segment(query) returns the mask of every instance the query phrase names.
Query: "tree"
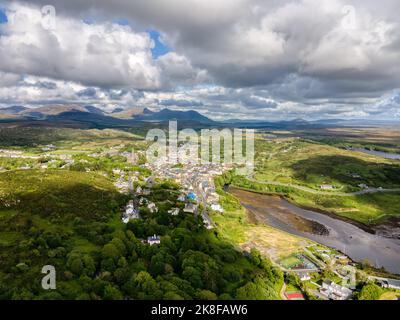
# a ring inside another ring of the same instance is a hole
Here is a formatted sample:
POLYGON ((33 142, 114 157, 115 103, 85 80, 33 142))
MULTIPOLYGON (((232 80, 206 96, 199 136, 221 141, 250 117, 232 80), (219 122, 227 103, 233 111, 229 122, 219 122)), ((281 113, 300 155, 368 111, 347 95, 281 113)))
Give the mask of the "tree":
POLYGON ((166 300, 184 300, 184 298, 178 294, 174 292, 173 292, 170 291, 165 293, 163 298, 166 300))
POLYGON ((84 267, 84 273, 89 276, 93 276, 96 270, 96 267, 94 259, 89 255, 84 255, 82 259, 82 260, 84 267))
POLYGON ((115 261, 117 261, 120 256, 120 254, 118 248, 112 243, 108 243, 103 247, 102 254, 104 258, 110 258, 114 260, 115 261))
POLYGON ((182 273, 183 278, 188 280, 195 288, 202 288, 203 286, 203 284, 201 276, 201 271, 193 267, 189 266, 185 268, 182 273))
POLYGON ((107 284, 104 289, 104 293, 103 298, 106 300, 122 300, 123 298, 123 296, 121 292, 114 286, 110 284, 107 284))
POLYGON ((207 290, 201 290, 198 294, 198 298, 201 300, 217 300, 218 297, 217 296, 214 292, 207 290))
POLYGON ((129 279, 131 275, 130 269, 127 267, 123 268, 120 268, 116 269, 114 273, 114 277, 116 281, 120 286, 130 280, 129 279))
POLYGON ((249 282, 243 286, 237 289, 236 294, 236 299, 243 300, 268 300, 276 298, 277 294, 272 284, 269 280, 258 277, 253 282, 249 282))
POLYGON ((131 290, 134 289, 133 293, 137 298, 142 299, 157 299, 161 298, 162 294, 159 288, 158 284, 154 279, 149 273, 145 271, 141 271, 133 278, 133 282, 131 285, 131 290))
POLYGON ((261 300, 264 298, 262 294, 262 291, 257 286, 257 285, 252 282, 248 282, 248 283, 241 287, 237 289, 236 294, 236 299, 241 300, 261 300))
POLYGON ((262 260, 263 260, 260 253, 257 249, 253 248, 250 251, 250 257, 249 257, 251 261, 254 265, 259 266, 262 260))
POLYGON ((101 267, 102 271, 114 272, 114 271, 116 268, 115 264, 112 258, 106 258, 108 259, 103 259, 101 262, 101 267))
POLYGON ((362 288, 359 295, 359 300, 378 300, 382 293, 382 289, 380 287, 373 283, 366 283, 362 288))
POLYGON ((78 257, 74 257, 76 258, 73 258, 69 265, 70 270, 76 275, 81 275, 83 271, 83 265, 82 260, 78 257))

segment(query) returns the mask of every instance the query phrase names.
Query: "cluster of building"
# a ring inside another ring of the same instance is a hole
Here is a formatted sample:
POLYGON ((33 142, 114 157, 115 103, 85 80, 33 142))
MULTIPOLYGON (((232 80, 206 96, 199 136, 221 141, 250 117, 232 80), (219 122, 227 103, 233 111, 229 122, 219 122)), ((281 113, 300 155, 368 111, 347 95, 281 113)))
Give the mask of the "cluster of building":
POLYGON ((355 289, 354 275, 350 266, 355 268, 355 264, 345 255, 329 249, 320 247, 317 245, 310 245, 305 248, 305 254, 299 254, 295 255, 299 262, 295 263, 290 267, 283 265, 286 269, 290 269, 286 272, 296 272, 301 282, 309 282, 318 288, 316 289, 311 289, 308 291, 322 299, 341 300, 346 300, 351 298, 355 289), (327 268, 328 265, 330 269, 343 283, 347 283, 345 286, 338 284, 329 279, 317 276, 317 273, 327 268), (320 279, 324 281, 318 285, 320 279))
POLYGON ((383 288, 389 289, 400 290, 400 280, 384 278, 379 278, 377 282, 379 286, 380 285, 383 288))
MULTIPOLYGON (((0 149, 0 158, 2 157, 14 159, 21 159, 38 160, 43 157, 50 159, 47 162, 31 164, 24 164, 19 167, 20 170, 37 169, 37 168, 42 169, 46 169, 57 163, 60 160, 65 163, 59 168, 63 169, 67 168, 75 162, 70 155, 64 154, 54 154, 46 153, 40 156, 25 155, 22 151, 11 150, 5 149, 0 149)), ((55 146, 50 144, 42 148, 42 151, 50 151, 55 150, 55 146)), ((5 170, 4 168, 0 168, 1 172, 5 170)))
POLYGON ((212 208, 213 210, 223 212, 222 208, 219 204, 219 197, 216 192, 213 180, 214 176, 222 174, 225 170, 230 169, 231 166, 223 164, 210 162, 206 163, 200 163, 195 158, 192 162, 189 158, 185 163, 178 164, 171 164, 168 157, 160 157, 156 162, 145 164, 150 169, 155 176, 165 179, 170 179, 183 186, 183 189, 188 192, 194 192, 201 198, 196 201, 202 201, 212 208))
MULTIPOLYGON (((155 203, 148 200, 146 196, 150 195, 151 191, 149 188, 143 188, 138 186, 134 192, 135 196, 133 200, 130 200, 126 206, 122 216, 122 222, 127 224, 130 220, 139 219, 140 217, 140 211, 139 206, 146 206, 150 213, 154 213, 158 212, 158 208, 155 203)), ((132 186, 129 187, 132 188, 132 186)))
MULTIPOLYGON (((183 211, 187 213, 198 213, 199 204, 202 204, 203 210, 201 213, 205 227, 209 229, 213 228, 213 223, 207 213, 207 209, 223 213, 223 209, 219 202, 219 196, 216 191, 214 183, 214 177, 221 174, 226 170, 232 169, 232 165, 220 163, 199 161, 198 156, 193 158, 182 156, 188 147, 185 146, 178 148, 177 154, 161 157, 156 161, 145 164, 156 177, 173 180, 184 188, 181 197, 177 200, 186 202, 185 207, 183 211), (180 164, 170 161, 171 158, 177 159, 178 154, 181 162, 180 164)), ((195 154, 192 150, 191 155, 195 154)))
POLYGON ((44 152, 47 152, 52 151, 56 149, 56 146, 52 144, 47 144, 49 145, 46 145, 40 149, 44 152))
POLYGON ((352 297, 352 290, 346 287, 337 284, 330 280, 325 280, 322 282, 322 286, 319 291, 323 296, 329 299, 334 300, 346 300, 352 297))
POLYGON ((118 177, 114 184, 117 189, 122 193, 131 193, 134 191, 133 188, 133 183, 138 180, 139 172, 134 172, 124 173, 126 172, 118 169, 114 169, 113 172, 114 175, 118 175, 118 177))
POLYGON ((23 157, 22 152, 23 151, 17 151, 5 149, 0 149, 0 157, 17 158, 23 157))

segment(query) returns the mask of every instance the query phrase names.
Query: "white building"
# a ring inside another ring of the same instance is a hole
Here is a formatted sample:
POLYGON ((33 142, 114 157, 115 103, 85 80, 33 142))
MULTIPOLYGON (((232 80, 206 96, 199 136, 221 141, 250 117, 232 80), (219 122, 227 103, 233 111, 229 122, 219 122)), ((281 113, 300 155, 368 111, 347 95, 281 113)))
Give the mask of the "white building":
POLYGON ((196 205, 192 203, 187 203, 186 202, 185 207, 183 210, 184 212, 189 213, 194 213, 197 209, 197 205, 196 205))
POLYGON ((224 212, 224 210, 220 204, 212 204, 211 207, 212 210, 215 211, 222 213, 224 212))
POLYGON ((154 235, 152 236, 147 238, 147 243, 150 245, 155 245, 160 244, 160 236, 154 235))
POLYGON ((147 206, 148 210, 149 209, 151 213, 158 212, 158 209, 156 205, 154 204, 156 203, 150 202, 147 206))
POLYGON ((173 216, 175 216, 179 215, 179 210, 180 212, 179 208, 173 208, 167 212, 173 216))
POLYGON ((322 288, 320 289, 320 293, 330 299, 335 300, 345 300, 349 299, 352 295, 352 290, 349 289, 345 287, 339 285, 335 283, 330 280, 324 280, 322 284, 322 288))
POLYGON ((307 281, 311 279, 310 275, 308 274, 310 273, 304 272, 298 272, 299 279, 302 281, 307 281))
POLYGON ((122 170, 118 169, 114 169, 112 170, 113 174, 121 174, 122 172, 122 170))
POLYGON ((151 191, 150 189, 143 189, 142 192, 143 195, 150 195, 151 191))
POLYGON ((130 200, 125 208, 125 211, 122 217, 122 219, 123 223, 127 223, 131 220, 134 219, 138 219, 140 218, 139 214, 139 210, 134 206, 133 200, 130 200))
POLYGON ((325 190, 332 190, 335 188, 331 185, 323 184, 325 185, 321 185, 320 188, 320 189, 325 190))

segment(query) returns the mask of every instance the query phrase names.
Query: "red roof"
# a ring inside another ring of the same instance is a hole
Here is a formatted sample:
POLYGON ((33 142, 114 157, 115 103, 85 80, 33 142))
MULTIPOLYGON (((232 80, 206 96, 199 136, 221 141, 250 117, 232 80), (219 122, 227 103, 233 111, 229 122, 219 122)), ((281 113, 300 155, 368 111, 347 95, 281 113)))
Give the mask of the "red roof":
POLYGON ((304 300, 304 297, 302 293, 300 292, 291 292, 289 293, 285 293, 285 294, 289 301, 290 300, 304 300))

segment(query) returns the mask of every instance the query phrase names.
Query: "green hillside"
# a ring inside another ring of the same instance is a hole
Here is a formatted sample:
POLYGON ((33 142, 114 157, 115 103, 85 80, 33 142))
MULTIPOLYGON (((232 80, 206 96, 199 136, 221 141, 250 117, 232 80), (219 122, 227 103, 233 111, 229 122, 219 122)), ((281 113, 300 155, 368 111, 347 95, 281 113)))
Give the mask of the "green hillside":
POLYGON ((254 249, 248 257, 237 251, 229 244, 219 239, 218 235, 205 229, 199 217, 185 214, 170 216, 167 211, 178 204, 176 199, 179 192, 170 191, 176 186, 166 183, 155 186, 149 199, 157 204, 159 212, 152 214, 144 209, 142 219, 125 225, 120 220, 121 209, 128 199, 115 191, 110 181, 93 173, 53 170, 41 171, 28 170, 0 173, 0 193, 1 197, 0 218, 0 299, 218 299, 279 299, 279 292, 283 279, 282 274, 254 249), (41 267, 49 264, 55 266, 57 274, 57 289, 49 292, 41 288, 41 267), (150 246, 140 240, 155 234, 161 235, 161 245, 150 246))

